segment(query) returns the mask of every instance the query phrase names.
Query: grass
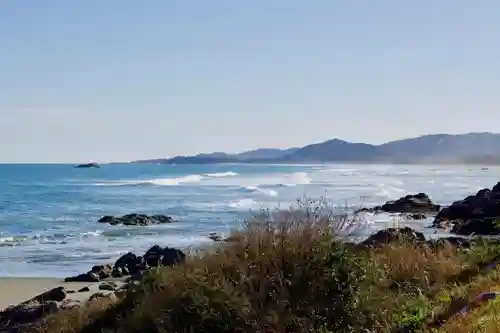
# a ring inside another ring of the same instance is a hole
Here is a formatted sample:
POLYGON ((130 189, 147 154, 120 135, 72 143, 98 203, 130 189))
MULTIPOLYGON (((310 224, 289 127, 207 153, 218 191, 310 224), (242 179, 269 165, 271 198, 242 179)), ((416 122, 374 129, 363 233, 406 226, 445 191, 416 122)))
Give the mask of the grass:
MULTIPOLYGON (((360 228, 359 222, 345 216, 336 216, 325 202, 302 201, 288 211, 264 211, 250 218, 244 229, 233 233, 231 242, 190 256, 184 265, 154 270, 137 285, 133 286, 124 298, 117 302, 97 301, 82 309, 60 312, 45 319, 34 331, 41 333, 55 332, 76 333, 120 332, 125 333, 196 332, 395 332, 451 332, 466 319, 452 317, 465 300, 478 292, 500 284, 500 273, 496 270, 485 272, 484 267, 500 255, 500 247, 489 243, 479 243, 470 249, 457 248, 447 243, 437 246, 409 242, 403 238, 397 242, 373 248, 363 247, 346 241, 346 236, 360 228)), ((485 319, 485 326, 497 322, 494 309, 480 307, 469 315, 485 319)))

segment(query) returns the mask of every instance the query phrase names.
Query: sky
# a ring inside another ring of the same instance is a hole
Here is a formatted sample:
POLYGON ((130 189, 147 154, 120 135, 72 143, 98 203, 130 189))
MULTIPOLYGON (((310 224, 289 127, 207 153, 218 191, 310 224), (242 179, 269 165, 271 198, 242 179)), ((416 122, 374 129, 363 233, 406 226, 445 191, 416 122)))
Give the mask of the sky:
POLYGON ((260 147, 294 147, 336 138, 359 142, 377 143, 429 133, 500 132, 500 2, 496 0, 430 0, 412 1, 390 0, 261 0, 245 1, 223 0, 105 0, 3 0, 0 4, 0 162, 55 162, 122 161, 218 151, 237 152, 260 147))

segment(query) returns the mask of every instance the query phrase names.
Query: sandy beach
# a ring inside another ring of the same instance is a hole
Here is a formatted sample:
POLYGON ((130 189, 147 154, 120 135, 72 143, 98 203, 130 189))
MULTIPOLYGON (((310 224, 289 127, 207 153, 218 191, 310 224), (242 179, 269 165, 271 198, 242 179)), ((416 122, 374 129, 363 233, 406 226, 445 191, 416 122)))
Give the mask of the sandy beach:
POLYGON ((59 286, 63 286, 68 289, 72 289, 77 290, 92 283, 85 282, 87 283, 74 282, 68 283, 64 282, 60 279, 54 278, 0 278, 0 311, 11 305, 16 305, 22 302, 30 299, 46 291, 59 286))

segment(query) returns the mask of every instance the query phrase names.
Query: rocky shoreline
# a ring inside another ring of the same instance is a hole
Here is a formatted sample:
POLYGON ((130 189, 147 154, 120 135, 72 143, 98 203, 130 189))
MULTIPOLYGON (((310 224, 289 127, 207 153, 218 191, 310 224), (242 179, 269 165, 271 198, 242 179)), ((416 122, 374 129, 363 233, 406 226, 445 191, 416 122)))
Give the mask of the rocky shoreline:
POLYGON ((434 217, 431 227, 438 229, 445 229, 454 234, 465 236, 478 235, 489 236, 500 235, 500 181, 490 189, 486 188, 481 189, 475 194, 454 202, 449 207, 443 207, 432 202, 429 196, 424 193, 410 194, 393 201, 389 201, 380 206, 360 209, 356 213, 361 213, 366 212, 378 214, 379 213, 386 213, 399 214, 408 218, 415 219, 425 219, 430 217, 434 217))
MULTIPOLYGON (((103 298, 112 301, 118 301, 126 294, 127 290, 155 268, 182 265, 186 260, 186 254, 180 249, 155 245, 141 255, 130 252, 120 257, 114 264, 96 265, 86 272, 79 275, 65 278, 64 282, 82 282, 90 284, 78 290, 74 290, 58 287, 50 290, 17 305, 8 307, 0 313, 0 332, 20 332, 22 328, 60 310, 75 308, 103 298)), ((425 193, 411 194, 376 207, 363 209, 356 212, 387 213, 402 214, 410 218, 418 219, 434 217, 432 228, 446 228, 459 235, 500 235, 500 228, 495 221, 500 220, 500 182, 491 189, 482 189, 475 194, 458 201, 447 207, 442 207, 432 202, 431 198, 425 193)), ((457 247, 468 248, 478 240, 485 241, 482 237, 468 238, 453 236, 428 241, 422 233, 407 227, 397 229, 391 228, 378 231, 354 246, 375 247, 393 242, 402 238, 416 245, 434 247, 446 244, 457 247)), ((146 225, 173 222, 171 217, 160 215, 149 216, 140 214, 129 214, 121 217, 106 216, 97 222, 101 223, 135 225, 146 225)), ((215 235, 209 235, 215 241, 222 241, 215 235)), ((498 239, 486 240, 498 244, 498 239)))

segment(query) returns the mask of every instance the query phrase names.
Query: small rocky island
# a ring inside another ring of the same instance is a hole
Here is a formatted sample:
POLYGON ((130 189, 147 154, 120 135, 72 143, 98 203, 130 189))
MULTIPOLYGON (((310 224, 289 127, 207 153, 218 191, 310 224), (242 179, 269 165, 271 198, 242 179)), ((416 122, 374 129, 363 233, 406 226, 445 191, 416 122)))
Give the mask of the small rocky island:
POLYGON ((418 193, 416 194, 410 194, 393 201, 388 201, 382 205, 369 208, 364 208, 357 211, 358 212, 385 213, 397 213, 404 214, 413 219, 424 219, 430 216, 435 216, 439 211, 441 207, 433 202, 427 194, 423 193, 418 193))
POLYGON ((93 163, 80 164, 75 166, 75 168, 100 168, 100 165, 98 163, 92 162, 93 163))
POLYGON ((110 216, 104 216, 97 222, 102 223, 107 223, 111 225, 118 225, 120 224, 130 226, 143 226, 170 223, 174 221, 172 217, 164 215, 153 215, 149 216, 144 214, 131 213, 133 214, 127 214, 120 217, 110 216))

